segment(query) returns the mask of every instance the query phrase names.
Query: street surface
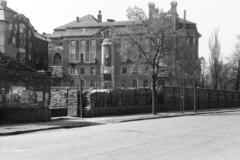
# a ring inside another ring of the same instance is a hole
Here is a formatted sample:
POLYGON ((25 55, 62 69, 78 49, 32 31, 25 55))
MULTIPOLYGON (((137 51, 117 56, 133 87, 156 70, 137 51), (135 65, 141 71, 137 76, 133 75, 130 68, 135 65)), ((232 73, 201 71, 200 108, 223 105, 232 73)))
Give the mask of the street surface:
POLYGON ((0 159, 4 160, 12 159, 21 160, 35 159, 44 160, 52 159, 75 160, 89 159, 94 160, 158 160, 169 159, 173 160, 177 159, 187 160, 191 159, 196 160, 200 159, 209 160, 217 159, 218 160, 240 160, 240 112, 227 112, 229 113, 214 114, 180 117, 155 119, 122 123, 67 129, 62 129, 38 132, 12 136, 6 136, 0 137, 0 159))

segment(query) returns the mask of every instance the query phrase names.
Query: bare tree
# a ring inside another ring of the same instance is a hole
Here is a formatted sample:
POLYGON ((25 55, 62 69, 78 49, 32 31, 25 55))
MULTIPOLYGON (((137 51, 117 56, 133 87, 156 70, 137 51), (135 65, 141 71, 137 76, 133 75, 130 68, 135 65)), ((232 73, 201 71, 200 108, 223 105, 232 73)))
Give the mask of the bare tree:
POLYGON ((149 6, 150 10, 149 19, 146 15, 143 10, 137 7, 129 7, 127 10, 127 16, 130 21, 126 27, 117 28, 113 28, 113 34, 117 43, 120 44, 119 50, 121 54, 121 56, 127 59, 131 59, 132 63, 132 71, 144 74, 149 74, 152 79, 152 113, 156 115, 156 82, 159 74, 166 72, 168 67, 169 63, 173 63, 174 57, 174 51, 179 45, 179 49, 182 43, 178 43, 174 48, 174 42, 178 37, 180 41, 184 36, 184 32, 181 30, 176 30, 175 28, 173 15, 166 12, 160 11, 156 8, 154 8, 154 4, 150 3, 149 6))
POLYGON ((220 76, 222 68, 223 62, 221 58, 221 47, 220 42, 218 38, 219 28, 215 28, 213 33, 210 35, 209 40, 210 58, 209 57, 210 72, 212 80, 212 85, 213 89, 219 89, 219 84, 220 76))

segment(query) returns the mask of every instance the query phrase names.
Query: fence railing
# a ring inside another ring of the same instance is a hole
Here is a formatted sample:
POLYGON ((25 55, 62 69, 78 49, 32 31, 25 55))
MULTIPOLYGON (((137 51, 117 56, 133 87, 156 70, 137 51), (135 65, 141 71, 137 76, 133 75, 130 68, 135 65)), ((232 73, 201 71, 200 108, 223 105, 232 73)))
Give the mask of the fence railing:
MULTIPOLYGON (((240 101, 239 103, 240 97, 240 92, 232 91, 218 90, 208 89, 204 89, 196 88, 195 92, 196 108, 197 109, 207 109, 226 108, 230 108, 239 107, 240 105, 240 101)), ((179 111, 181 106, 181 88, 177 87, 163 87, 164 111, 179 111)), ((194 110, 194 88, 184 88, 184 109, 187 110, 194 110)))

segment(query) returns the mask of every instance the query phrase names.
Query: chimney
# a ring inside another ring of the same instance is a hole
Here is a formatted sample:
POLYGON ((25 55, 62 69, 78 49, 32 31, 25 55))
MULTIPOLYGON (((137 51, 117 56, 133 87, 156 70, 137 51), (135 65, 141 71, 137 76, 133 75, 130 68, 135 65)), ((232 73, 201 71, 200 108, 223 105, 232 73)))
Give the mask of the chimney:
POLYGON ((101 10, 99 10, 98 19, 99 22, 102 22, 102 19, 101 10))
POLYGON ((5 0, 0 0, 1 2, 0 3, 2 7, 7 7, 7 1, 5 0))
POLYGON ((79 22, 79 17, 76 17, 76 21, 79 22))

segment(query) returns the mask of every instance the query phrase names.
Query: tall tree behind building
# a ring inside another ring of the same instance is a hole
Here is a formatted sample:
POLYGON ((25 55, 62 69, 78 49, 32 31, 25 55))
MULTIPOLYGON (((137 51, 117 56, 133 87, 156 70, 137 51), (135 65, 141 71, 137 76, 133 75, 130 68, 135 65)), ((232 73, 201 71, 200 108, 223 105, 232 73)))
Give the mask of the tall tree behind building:
POLYGON ((221 55, 221 45, 218 37, 219 29, 220 28, 215 28, 213 32, 212 33, 209 38, 209 42, 210 58, 209 57, 210 72, 212 81, 212 85, 213 89, 219 89, 220 77, 220 76, 222 69, 223 63, 221 55))

